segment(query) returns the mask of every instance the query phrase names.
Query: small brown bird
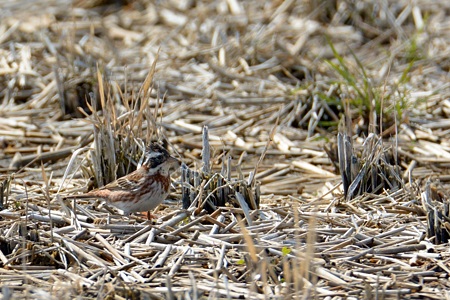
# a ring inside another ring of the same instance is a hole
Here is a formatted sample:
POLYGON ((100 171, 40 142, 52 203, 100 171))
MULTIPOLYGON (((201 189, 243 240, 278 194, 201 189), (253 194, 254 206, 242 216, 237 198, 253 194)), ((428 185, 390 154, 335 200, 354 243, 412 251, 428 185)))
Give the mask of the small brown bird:
POLYGON ((105 202, 123 211, 125 215, 129 215, 130 213, 148 211, 155 208, 168 196, 170 187, 170 173, 172 169, 180 168, 181 164, 180 161, 169 154, 167 150, 157 143, 152 143, 149 147, 146 159, 140 168, 131 173, 112 182, 100 188, 91 191, 85 194, 67 196, 66 199, 76 199, 97 198, 105 200, 105 202))

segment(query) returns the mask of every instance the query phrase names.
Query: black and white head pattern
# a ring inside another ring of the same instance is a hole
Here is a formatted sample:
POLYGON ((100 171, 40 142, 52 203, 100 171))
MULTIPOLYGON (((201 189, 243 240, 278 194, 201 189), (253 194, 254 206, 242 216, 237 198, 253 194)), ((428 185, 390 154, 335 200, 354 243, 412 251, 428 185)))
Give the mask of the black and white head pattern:
POLYGON ((150 169, 154 169, 156 168, 165 162, 166 162, 170 155, 167 150, 163 148, 160 144, 156 143, 152 143, 149 147, 147 151, 147 156, 145 161, 145 165, 147 165, 150 169))

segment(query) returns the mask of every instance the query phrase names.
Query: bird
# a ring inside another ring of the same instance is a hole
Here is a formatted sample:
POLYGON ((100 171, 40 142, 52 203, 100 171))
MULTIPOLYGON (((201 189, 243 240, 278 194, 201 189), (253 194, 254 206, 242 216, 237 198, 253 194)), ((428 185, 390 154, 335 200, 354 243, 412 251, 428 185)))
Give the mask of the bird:
POLYGON ((84 194, 72 195, 65 196, 65 199, 84 199, 95 198, 100 199, 122 211, 124 215, 129 215, 132 213, 148 211, 152 210, 164 201, 169 193, 171 182, 170 178, 171 170, 179 168, 182 164, 178 159, 170 155, 168 151, 157 142, 151 143, 146 152, 146 157, 141 167, 130 173, 102 187, 95 189, 84 194))

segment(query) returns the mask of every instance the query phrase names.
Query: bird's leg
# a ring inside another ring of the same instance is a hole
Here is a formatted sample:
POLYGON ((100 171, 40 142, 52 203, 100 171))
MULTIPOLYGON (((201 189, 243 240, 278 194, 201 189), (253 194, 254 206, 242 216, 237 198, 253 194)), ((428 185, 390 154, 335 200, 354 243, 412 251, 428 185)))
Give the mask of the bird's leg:
POLYGON ((143 215, 146 216, 147 220, 152 221, 152 219, 156 220, 160 216, 152 214, 151 211, 146 211, 148 212, 143 212, 143 215))

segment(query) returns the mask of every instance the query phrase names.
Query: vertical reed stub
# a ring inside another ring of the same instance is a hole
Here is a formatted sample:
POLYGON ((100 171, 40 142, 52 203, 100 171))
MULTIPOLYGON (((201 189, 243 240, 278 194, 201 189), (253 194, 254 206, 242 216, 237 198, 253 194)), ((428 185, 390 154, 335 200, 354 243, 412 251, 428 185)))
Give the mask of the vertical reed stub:
POLYGON ((211 154, 210 150, 209 137, 208 128, 206 125, 203 127, 202 134, 202 155, 201 153, 203 165, 202 168, 202 172, 206 175, 210 174, 211 173, 210 160, 211 154))

